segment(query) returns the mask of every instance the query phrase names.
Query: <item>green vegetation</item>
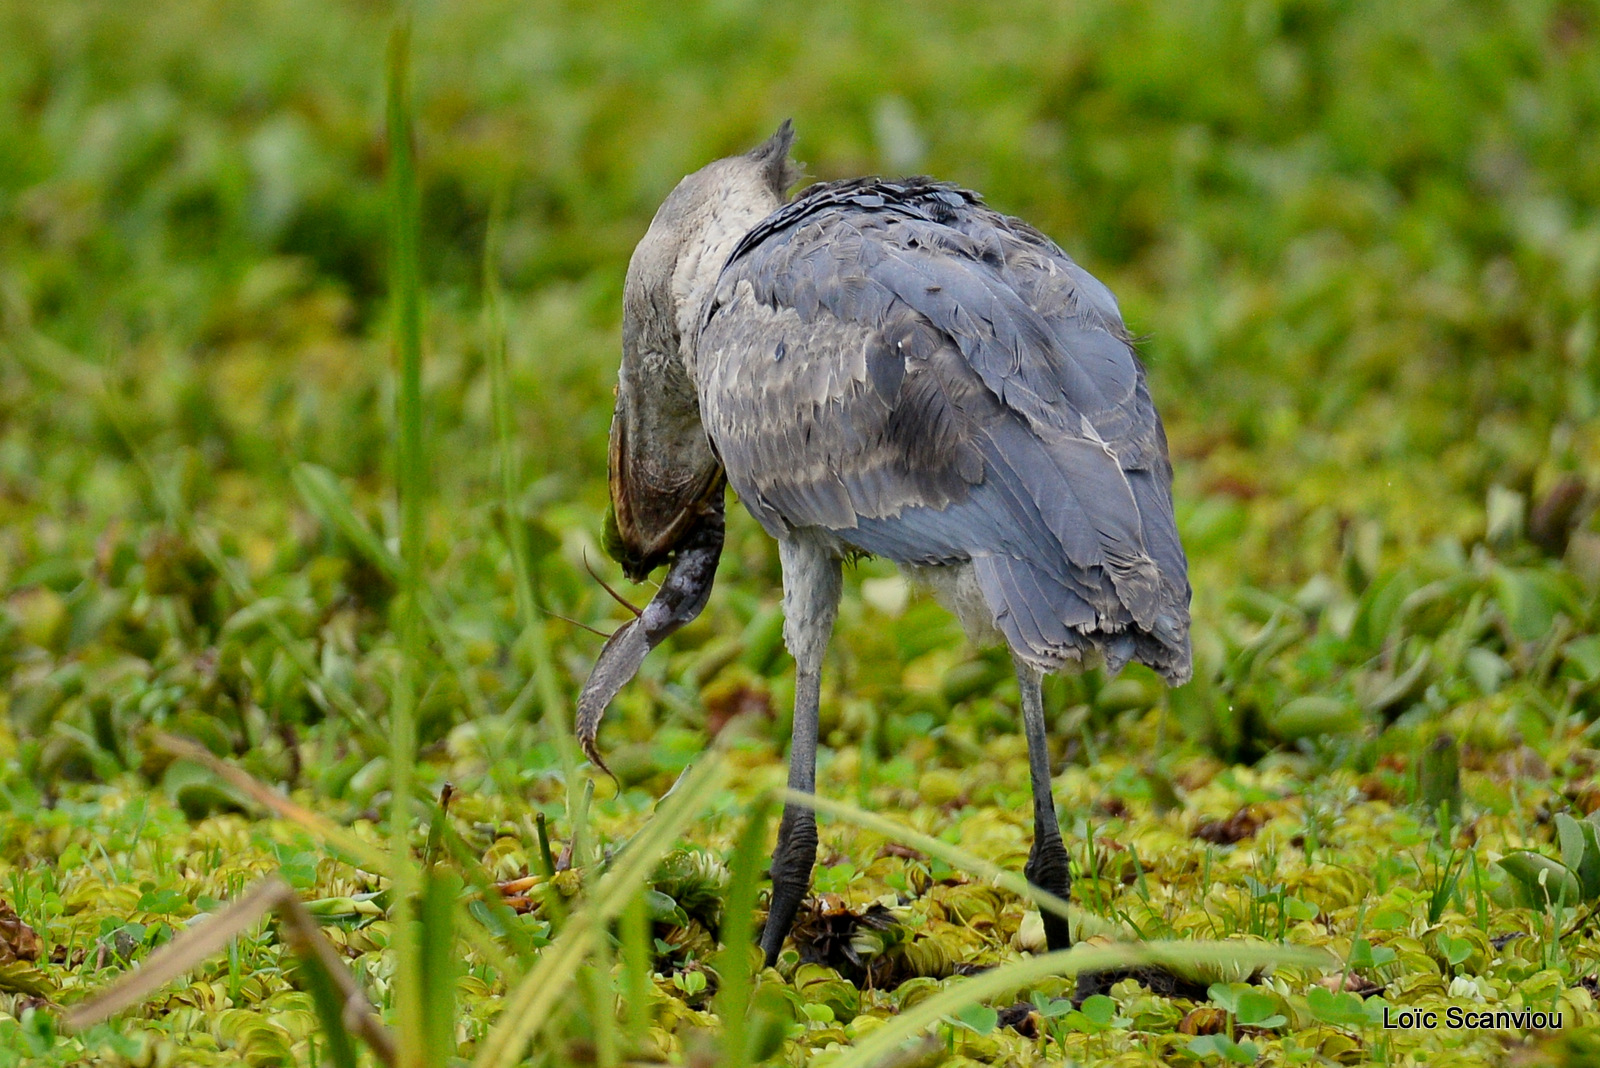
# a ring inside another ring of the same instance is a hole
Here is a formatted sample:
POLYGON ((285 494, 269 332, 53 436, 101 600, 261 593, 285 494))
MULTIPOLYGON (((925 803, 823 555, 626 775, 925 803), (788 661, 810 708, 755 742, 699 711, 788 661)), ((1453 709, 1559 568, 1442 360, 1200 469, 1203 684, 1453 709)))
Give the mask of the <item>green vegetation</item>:
POLYGON ((411 24, 418 268, 406 253, 405 107, 384 108, 392 10, 291 0, 0 3, 0 1065, 374 1064, 290 919, 258 924, 110 1022, 65 1034, 60 1008, 79 1003, 274 872, 290 886, 416 1063, 518 1063, 520 1029, 534 1063, 863 1063, 927 1020, 919 1063, 1420 1063, 1589 1063, 1600 1051, 1600 744, 1600 9, 1592 3, 1179 2, 878 5, 841 0, 627 7, 475 0, 416 5, 411 24), (1196 681, 1169 694, 1144 670, 1049 682, 1079 934, 1102 962, 1144 960, 1132 940, 1196 942, 1161 956, 1185 981, 1166 994, 1125 978, 1073 1005, 1072 963, 1045 957, 1035 906, 986 868, 1021 872, 1029 835, 1025 751, 1004 656, 965 647, 955 622, 878 561, 853 568, 825 678, 820 791, 904 826, 894 834, 845 807, 823 809, 817 903, 797 935, 811 958, 761 972, 746 946, 794 682, 781 644, 776 549, 737 506, 711 607, 652 656, 612 709, 601 741, 624 789, 587 775, 570 740, 570 702, 601 642, 625 612, 601 590, 605 452, 625 259, 660 199, 682 173, 755 142, 791 114, 813 175, 926 170, 1042 227, 1114 289, 1142 345, 1172 445, 1195 594, 1196 681), (1382 1030, 1384 1010, 1560 1010, 1563 1032, 1382 1030), (184 736, 282 793, 263 792, 160 739, 184 736), (1261 976, 1254 962, 1279 942, 1332 954, 1331 972, 1293 956, 1261 976))

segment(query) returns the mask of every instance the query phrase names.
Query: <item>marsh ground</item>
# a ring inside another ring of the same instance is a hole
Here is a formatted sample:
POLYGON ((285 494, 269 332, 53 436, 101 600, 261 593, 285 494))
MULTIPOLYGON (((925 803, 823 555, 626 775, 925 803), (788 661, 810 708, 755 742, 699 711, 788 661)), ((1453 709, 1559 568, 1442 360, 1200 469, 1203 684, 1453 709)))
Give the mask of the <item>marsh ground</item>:
MULTIPOLYGON (((425 319, 430 619, 421 786, 456 785, 452 822, 495 879, 537 871, 532 819, 545 814, 559 845, 571 835, 559 727, 600 641, 557 617, 525 625, 510 544, 521 540, 536 596, 550 612, 608 630, 624 617, 583 568, 597 563, 623 266, 655 205, 679 176, 794 117, 811 175, 928 171, 1037 224, 1114 289, 1141 344, 1170 437, 1195 594, 1196 681, 1171 694, 1141 670, 1050 683, 1063 810, 1084 914, 1145 937, 1251 938, 1326 946, 1348 963, 1347 993, 1292 970, 1197 1002, 1125 986, 1073 1013, 1050 982, 1007 998, 1034 1004, 1020 1031, 977 1009, 941 1027, 947 1057, 994 1063, 1313 1062, 1589 1063, 1600 951, 1586 913, 1600 886, 1580 821, 1599 807, 1600 531, 1600 10, 1590 3, 1113 3, 883 6, 840 0, 620 8, 476 0, 418 7, 415 33, 425 319), (482 265, 495 215, 520 478, 503 504, 482 265), (1382 1030, 1381 1011, 1455 1006, 1559 1008, 1563 1032, 1382 1030), (1514 859, 1520 850, 1570 861, 1577 874, 1514 859)), ((154 728, 190 737, 375 841, 389 781, 381 737, 395 671, 393 376, 385 270, 383 46, 392 15, 379 5, 154 2, 0 5, 0 900, 0 1064, 314 1063, 324 1045, 270 927, 109 1026, 61 1038, 48 1004, 75 1001, 264 873, 279 869, 320 911, 377 999, 388 997, 387 922, 355 896, 381 886, 296 825, 269 820, 150 742, 154 728)), ((1024 750, 1004 660, 969 648, 944 613, 871 560, 853 569, 825 680, 822 788, 1019 870, 1028 835, 1024 750)), ((688 762, 732 721, 737 775, 688 843, 725 859, 750 797, 778 780, 793 672, 779 640, 777 553, 738 507, 710 609, 649 660, 601 735, 625 790, 600 780, 591 820, 603 843, 624 839, 688 762)), ((794 963, 761 978, 792 1008, 779 1057, 790 1064, 864 1034, 960 969, 1015 958, 1034 936, 1022 902, 838 821, 824 821, 817 888, 857 913, 883 898, 900 912, 889 980, 794 963)), ((649 1050, 681 1058, 707 1026, 712 918, 685 904, 721 885, 703 861, 696 886, 662 883, 649 1050)), ((496 1014, 506 977, 469 952, 459 988, 464 1056, 496 1014)), ((595 1057, 592 998, 575 997, 537 1063, 595 1057)), ((554 918, 541 906, 521 921, 537 946, 554 918)))

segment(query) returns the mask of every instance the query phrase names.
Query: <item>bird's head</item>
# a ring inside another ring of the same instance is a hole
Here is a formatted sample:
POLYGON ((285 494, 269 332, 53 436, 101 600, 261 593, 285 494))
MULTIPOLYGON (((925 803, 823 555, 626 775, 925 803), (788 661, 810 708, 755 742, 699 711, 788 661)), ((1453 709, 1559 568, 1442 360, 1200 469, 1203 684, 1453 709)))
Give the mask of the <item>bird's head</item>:
POLYGON ((787 120, 770 139, 746 153, 716 161, 684 178, 662 204, 631 258, 625 283, 622 361, 610 438, 610 485, 613 513, 608 517, 606 548, 632 578, 641 578, 675 551, 712 494, 721 492, 722 472, 701 424, 695 376, 695 333, 699 317, 726 260, 742 236, 784 203, 786 190, 798 180, 801 168, 788 158, 794 131, 787 120))

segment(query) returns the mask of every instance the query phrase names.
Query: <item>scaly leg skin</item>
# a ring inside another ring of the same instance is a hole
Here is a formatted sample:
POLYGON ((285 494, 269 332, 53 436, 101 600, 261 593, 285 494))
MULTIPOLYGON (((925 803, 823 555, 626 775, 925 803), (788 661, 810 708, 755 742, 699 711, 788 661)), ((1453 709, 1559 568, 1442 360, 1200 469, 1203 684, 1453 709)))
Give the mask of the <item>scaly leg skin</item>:
MULTIPOLYGON (((774 964, 804 896, 809 889, 818 840, 814 810, 803 806, 785 805, 771 868, 773 887, 768 916, 761 938, 761 945, 767 967, 774 964)), ((795 714, 788 785, 792 790, 814 792, 820 671, 797 676, 795 714)))
MULTIPOLYGON (((836 616, 841 586, 840 563, 824 546, 802 535, 779 542, 784 581, 785 641, 796 661, 796 689, 788 784, 791 790, 814 793, 822 661, 836 616)), ((760 942, 767 966, 774 965, 801 903, 809 889, 818 843, 814 810, 804 806, 785 805, 771 869, 773 887, 769 911, 760 942)))
MULTIPOLYGON (((1038 670, 1014 657, 1020 692, 1025 733, 1027 739, 1034 814, 1034 841, 1024 873, 1031 883, 1065 901, 1070 900, 1070 877, 1068 857, 1060 831, 1052 795, 1048 740, 1042 704, 1041 676, 1038 670)), ((1052 951, 1070 948, 1071 936, 1067 920, 1045 910, 1042 914, 1048 948, 1052 951)))

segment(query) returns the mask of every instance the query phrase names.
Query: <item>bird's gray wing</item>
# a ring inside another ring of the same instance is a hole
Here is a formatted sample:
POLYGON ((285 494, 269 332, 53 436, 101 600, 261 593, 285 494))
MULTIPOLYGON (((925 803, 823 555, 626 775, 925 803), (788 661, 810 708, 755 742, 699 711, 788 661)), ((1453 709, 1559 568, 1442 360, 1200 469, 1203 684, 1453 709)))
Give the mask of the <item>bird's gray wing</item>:
POLYGON ((1000 629, 1020 653, 1054 668, 1096 649, 1114 666, 1137 657, 1176 679, 1187 675, 1187 567, 1173 525, 1164 438, 1110 293, 1035 231, 984 208, 973 194, 925 182, 855 181, 814 187, 752 231, 729 258, 696 340, 696 372, 704 424, 732 484, 753 514, 776 536, 798 527, 821 526, 855 547, 908 564, 971 562, 1000 629))

